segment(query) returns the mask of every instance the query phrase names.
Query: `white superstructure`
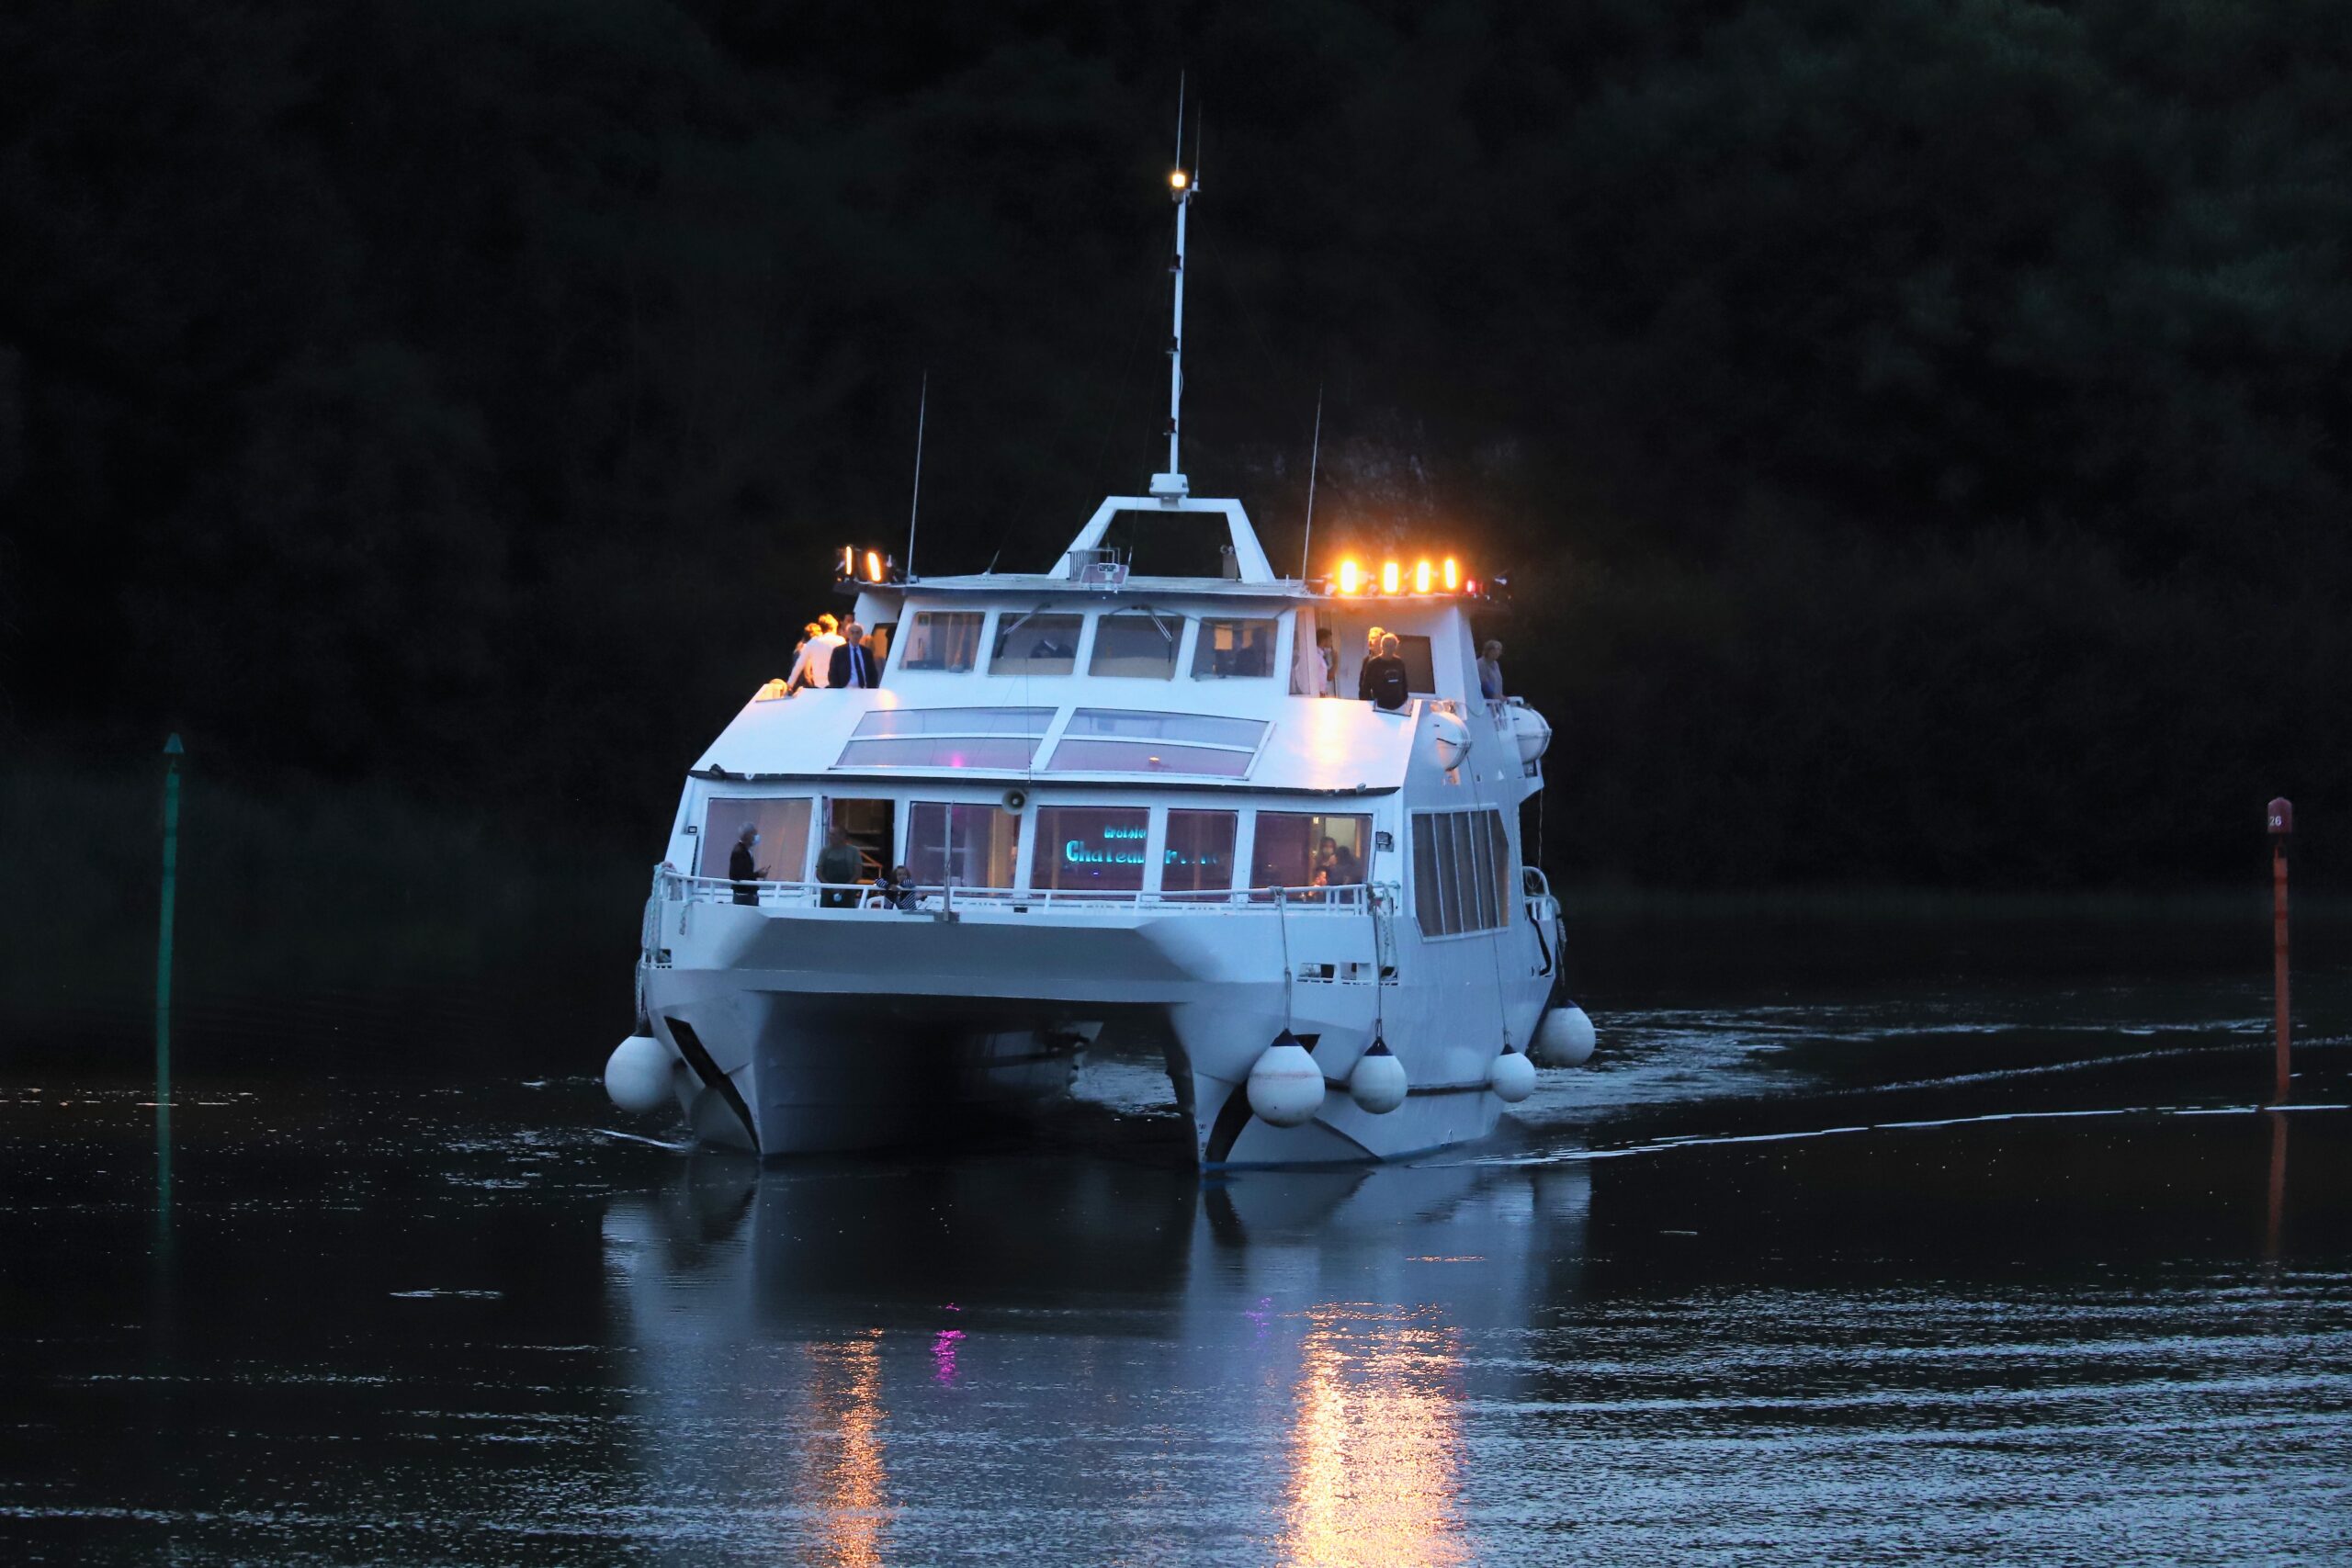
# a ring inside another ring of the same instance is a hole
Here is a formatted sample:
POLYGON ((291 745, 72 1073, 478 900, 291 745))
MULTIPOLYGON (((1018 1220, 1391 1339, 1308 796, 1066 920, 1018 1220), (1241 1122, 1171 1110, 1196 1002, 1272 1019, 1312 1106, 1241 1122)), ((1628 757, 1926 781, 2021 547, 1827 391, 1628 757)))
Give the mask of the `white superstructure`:
MULTIPOLYGON (((606 1072, 616 1100, 644 1108, 674 1095, 699 1136, 768 1155, 901 1144, 988 1100, 1061 1092, 1080 1050, 1121 1041, 1159 1049, 1203 1165, 1315 1163, 1394 1157, 1482 1136, 1532 1080, 1525 1057, 1552 997, 1559 957, 1558 907, 1521 852, 1520 806, 1538 788, 1548 727, 1524 705, 1480 696, 1465 583, 1453 562, 1338 587, 1277 578, 1238 502, 1194 498, 1176 463, 1171 405, 1170 465, 1143 495, 1105 499, 1050 571, 889 581, 876 556, 846 553, 857 619, 887 645, 878 689, 759 693, 693 766, 644 916, 640 1027, 606 1072), (1398 635, 1414 694, 1394 712, 1355 698, 1369 628, 1398 635), (857 852, 856 882, 820 883, 822 850, 838 840, 857 852), (748 828, 757 831, 755 878, 731 879, 729 856, 748 828), (892 903, 873 884, 903 864, 916 891, 892 903)), ((1178 174, 1180 322, 1182 209, 1197 186, 1178 174)))

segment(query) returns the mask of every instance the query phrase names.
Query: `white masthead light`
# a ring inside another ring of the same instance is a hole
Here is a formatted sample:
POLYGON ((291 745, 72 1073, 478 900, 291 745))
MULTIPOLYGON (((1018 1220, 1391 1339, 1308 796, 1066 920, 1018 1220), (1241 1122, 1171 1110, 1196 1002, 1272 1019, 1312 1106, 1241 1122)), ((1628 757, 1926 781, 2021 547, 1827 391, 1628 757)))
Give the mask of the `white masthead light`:
POLYGON ((1155 498, 1172 502, 1189 494, 1188 479, 1180 468, 1179 446, 1182 382, 1182 360, 1186 221, 1190 201, 1197 190, 1197 166, 1199 160, 1199 129, 1196 116, 1194 167, 1189 172, 1182 166, 1182 141, 1183 125, 1182 85, 1181 75, 1176 144, 1177 166, 1168 179, 1176 211, 1175 246, 1171 267, 1173 282, 1172 326, 1170 349, 1170 371, 1167 471, 1152 475, 1148 492, 1155 498))

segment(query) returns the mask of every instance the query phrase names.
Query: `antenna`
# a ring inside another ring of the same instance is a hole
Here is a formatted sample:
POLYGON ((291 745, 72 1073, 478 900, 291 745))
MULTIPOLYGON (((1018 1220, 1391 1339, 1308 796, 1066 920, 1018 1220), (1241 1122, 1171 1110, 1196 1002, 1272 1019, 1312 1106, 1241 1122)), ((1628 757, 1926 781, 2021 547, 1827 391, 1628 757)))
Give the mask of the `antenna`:
MULTIPOLYGON (((1176 209, 1175 248, 1170 268, 1173 280, 1172 321, 1169 352, 1170 365, 1170 408, 1167 434, 1169 448, 1167 471, 1153 476, 1149 486, 1152 496, 1171 502, 1188 494, 1188 482, 1181 468, 1179 454, 1182 382, 1182 357, 1186 222, 1190 201, 1197 189, 1197 168, 1189 173, 1182 165, 1182 143, 1184 76, 1181 73, 1175 146, 1177 164, 1169 175, 1170 193, 1176 209)), ((1196 161, 1199 149, 1198 118, 1196 115, 1196 161)))
POLYGON ((920 486, 927 410, 927 368, 922 375, 919 404, 918 434, 910 515, 909 540, 903 578, 910 582, 916 581, 914 570, 914 555, 920 497, 920 486))
MULTIPOLYGON (((1323 405, 1324 389, 1319 383, 1311 451, 1306 513, 1306 523, 1302 545, 1302 566, 1300 579, 1302 582, 1307 579, 1317 468, 1319 461, 1319 430, 1323 405)), ((911 535, 910 551, 911 556, 911 535)))

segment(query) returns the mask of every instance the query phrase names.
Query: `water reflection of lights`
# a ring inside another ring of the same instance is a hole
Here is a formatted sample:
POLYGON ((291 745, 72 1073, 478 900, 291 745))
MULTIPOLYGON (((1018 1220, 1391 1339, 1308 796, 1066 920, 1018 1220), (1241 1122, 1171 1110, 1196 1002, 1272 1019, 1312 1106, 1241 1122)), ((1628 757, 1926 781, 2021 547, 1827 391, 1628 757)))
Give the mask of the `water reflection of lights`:
POLYGON ((856 1568, 882 1563, 881 1536, 896 1511, 888 1499, 881 1427, 885 1412, 882 1399, 879 1330, 869 1330, 848 1340, 808 1346, 807 1354, 816 1364, 809 1388, 819 1420, 801 1472, 815 1482, 814 1510, 826 1561, 856 1568))
POLYGON ((1306 1564, 1442 1564, 1468 1562, 1471 1549, 1463 1538, 1459 1490, 1464 1458, 1460 1387, 1461 1336, 1427 1308, 1415 1311, 1324 1306, 1310 1311, 1292 1441, 1285 1560, 1306 1564))

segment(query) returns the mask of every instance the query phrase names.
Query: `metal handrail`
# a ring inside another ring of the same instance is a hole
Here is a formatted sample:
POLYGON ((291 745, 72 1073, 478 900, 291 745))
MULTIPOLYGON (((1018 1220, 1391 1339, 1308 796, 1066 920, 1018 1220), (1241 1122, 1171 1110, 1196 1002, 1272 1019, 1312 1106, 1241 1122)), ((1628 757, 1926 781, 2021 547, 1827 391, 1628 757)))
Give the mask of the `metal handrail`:
MULTIPOLYGON (((1094 890, 988 888, 937 885, 910 886, 913 908, 932 912, 956 905, 1017 908, 1022 913, 1040 908, 1060 912, 1122 912, 1140 909, 1193 913, 1263 911, 1280 907, 1292 913, 1356 912, 1379 897, 1395 902, 1396 885, 1385 883, 1306 888, 1274 887, 1188 892, 1102 892, 1094 890)), ((829 892, 854 897, 847 908, 864 908, 876 887, 870 883, 736 881, 726 877, 690 876, 664 866, 654 871, 654 897, 669 902, 734 904, 739 887, 750 887, 760 908, 813 907, 829 892)), ((906 913, 910 908, 884 906, 869 913, 906 913)))

